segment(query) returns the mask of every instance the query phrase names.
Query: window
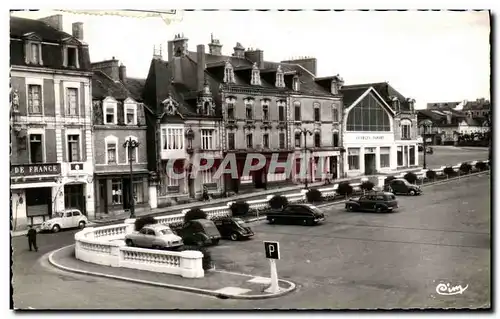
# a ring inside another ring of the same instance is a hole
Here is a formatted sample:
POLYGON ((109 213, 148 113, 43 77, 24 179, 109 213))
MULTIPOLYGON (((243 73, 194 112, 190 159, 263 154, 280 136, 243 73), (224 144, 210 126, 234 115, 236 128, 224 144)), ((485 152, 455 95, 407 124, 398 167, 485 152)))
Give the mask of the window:
POLYGON ((339 112, 336 106, 335 105, 332 111, 332 118, 333 122, 339 122, 339 112))
POLYGON ((109 164, 111 163, 116 164, 117 162, 117 146, 115 142, 108 142, 106 146, 108 155, 107 162, 109 164))
POLYGON ((31 53, 31 57, 30 62, 34 64, 41 64, 40 54, 41 52, 41 48, 39 43, 33 43, 30 45, 31 53))
POLYGON ((415 165, 415 146, 410 146, 409 149, 409 165, 415 165))
POLYGON ((401 139, 408 140, 410 139, 410 125, 408 124, 404 124, 402 125, 401 126, 401 139))
POLYGON ((214 182, 213 179, 213 169, 215 168, 210 168, 212 169, 208 169, 201 171, 201 174, 202 184, 210 184, 214 182))
POLYGON ((348 115, 346 127, 347 131, 390 131, 390 121, 389 116, 382 106, 377 102, 373 96, 369 94, 357 105, 351 109, 348 115))
POLYGON ((28 88, 28 112, 31 114, 41 114, 42 112, 41 90, 41 86, 39 85, 29 85, 28 88))
POLYGON ((403 150, 402 146, 398 146, 397 151, 397 166, 401 166, 405 165, 403 163, 403 150))
POLYGON ((314 147, 320 147, 321 145, 321 136, 319 132, 316 132, 314 135, 314 147))
POLYGON ((333 147, 339 147, 339 132, 333 132, 333 147))
POLYGON ((301 119, 301 107, 300 102, 295 102, 294 105, 294 117, 295 121, 300 121, 301 119))
POLYGON ((314 121, 319 122, 320 120, 320 109, 319 104, 315 103, 314 108, 314 121))
POLYGON ((68 162, 76 162, 80 161, 80 146, 79 135, 68 135, 68 142, 67 140, 68 146, 68 162))
POLYGON ((126 115, 125 113, 126 119, 126 124, 129 125, 137 125, 137 110, 136 105, 132 104, 125 104, 125 109, 126 115))
POLYGON ((145 202, 144 197, 144 193, 143 180, 141 179, 134 179, 133 184, 133 191, 135 199, 135 203, 138 204, 144 203, 145 202))
POLYGON ((247 148, 253 148, 253 135, 251 134, 247 134, 246 139, 247 148))
POLYGON ((234 70, 232 66, 229 61, 228 61, 225 66, 224 75, 224 80, 223 78, 224 83, 235 83, 234 72, 234 70))
POLYGON ((359 148, 353 149, 355 148, 350 148, 352 149, 348 149, 348 169, 351 170, 359 170, 359 162, 360 158, 359 153, 359 148))
POLYGON ((68 47, 67 50, 67 66, 71 67, 78 68, 78 55, 77 48, 75 47, 68 47))
POLYGON ((269 109, 268 105, 263 105, 263 120, 269 120, 269 109))
POLYGON ((214 149, 214 140, 213 142, 214 136, 214 130, 210 129, 203 129, 201 130, 202 148, 204 150, 210 150, 214 149))
POLYGON ((234 119, 234 104, 232 103, 228 103, 227 106, 227 118, 230 119, 234 119))
POLYGON ((263 134, 263 147, 265 148, 269 148, 269 134, 263 134))
POLYGON ((301 133, 295 133, 295 147, 300 147, 301 145, 301 133))
POLYGON ((112 179, 112 203, 113 205, 122 204, 122 180, 120 179, 112 179))
POLYGON ((78 114, 78 89, 76 88, 67 88, 67 93, 66 91, 67 97, 67 115, 72 116, 77 116, 78 114))
MULTIPOLYGON (((169 186, 179 186, 179 180, 175 175, 174 177, 172 173, 168 173, 167 175, 166 173, 166 185, 169 186)), ((172 170, 173 172, 173 167, 172 170)))
POLYGON ((299 78, 295 76, 293 79, 293 84, 292 82, 293 88, 294 91, 299 91, 300 87, 300 85, 299 78))
POLYGON ((279 148, 281 149, 285 149, 285 133, 279 133, 279 148))
POLYGON ((380 167, 383 168, 389 168, 390 166, 390 147, 380 147, 380 167))
POLYGON ((279 106, 279 121, 285 121, 285 107, 283 106, 279 106))
POLYGON ((184 139, 183 128, 162 128, 162 145, 164 150, 177 150, 184 149, 184 139))
POLYGON ((110 104, 106 104, 105 113, 105 124, 116 124, 117 122, 117 106, 114 104, 108 103, 110 104))
POLYGON ((43 163, 43 152, 42 139, 42 135, 40 134, 31 134, 30 137, 30 159, 31 163, 43 163))
POLYGON ((250 104, 246 104, 246 119, 251 120, 253 117, 252 106, 250 104))
POLYGON ((228 132, 228 149, 233 150, 235 149, 235 133, 230 132, 229 134, 228 132))

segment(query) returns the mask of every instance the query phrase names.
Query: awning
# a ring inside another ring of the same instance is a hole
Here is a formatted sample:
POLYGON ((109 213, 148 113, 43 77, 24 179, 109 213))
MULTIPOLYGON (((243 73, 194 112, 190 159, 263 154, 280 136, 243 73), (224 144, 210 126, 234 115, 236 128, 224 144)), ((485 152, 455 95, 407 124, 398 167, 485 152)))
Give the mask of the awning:
POLYGON ((33 183, 25 183, 11 184, 11 189, 16 189, 35 188, 39 188, 56 187, 61 185, 55 182, 41 182, 35 183, 37 182, 33 183))

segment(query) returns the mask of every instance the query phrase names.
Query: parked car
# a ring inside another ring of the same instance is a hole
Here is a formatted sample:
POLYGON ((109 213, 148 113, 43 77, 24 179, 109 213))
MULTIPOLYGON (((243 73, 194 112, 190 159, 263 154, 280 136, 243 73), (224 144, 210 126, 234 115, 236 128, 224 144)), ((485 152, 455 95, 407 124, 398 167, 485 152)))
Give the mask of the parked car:
POLYGON ((433 148, 431 147, 427 147, 426 149, 426 153, 429 154, 433 154, 433 148))
POLYGON ((196 220, 191 220, 185 223, 182 227, 177 230, 177 234, 183 238, 184 244, 201 246, 216 245, 218 244, 221 237, 220 233, 213 221, 206 219, 194 219, 196 220))
POLYGON ((63 211, 55 213, 52 218, 42 223, 40 227, 40 231, 48 231, 57 232, 63 229, 75 228, 77 227, 83 229, 89 221, 86 216, 82 214, 80 210, 76 209, 67 209, 63 211))
POLYGON ((169 226, 164 225, 160 224, 145 225, 140 231, 135 231, 125 236, 125 242, 127 246, 136 247, 150 248, 157 249, 164 249, 175 250, 183 246, 182 238, 173 233, 169 226))
POLYGON ((422 194, 422 190, 419 186, 415 185, 409 183, 406 179, 399 178, 391 181, 387 184, 385 186, 385 190, 392 193, 396 195, 399 194, 411 195, 413 196, 422 194))
POLYGON ((345 207, 347 211, 363 211, 386 212, 392 212, 398 208, 398 203, 394 194, 387 192, 374 192, 362 196, 358 198, 351 198, 346 202, 345 207))
POLYGON ((230 239, 234 241, 243 239, 247 239, 254 236, 254 232, 247 225, 243 219, 239 218, 229 218, 213 221, 220 233, 222 238, 230 239))
POLYGON ((321 222, 325 221, 325 217, 323 213, 315 206, 310 204, 289 204, 281 210, 271 210, 267 215, 267 219, 269 223, 290 223, 308 225, 315 225, 321 222))

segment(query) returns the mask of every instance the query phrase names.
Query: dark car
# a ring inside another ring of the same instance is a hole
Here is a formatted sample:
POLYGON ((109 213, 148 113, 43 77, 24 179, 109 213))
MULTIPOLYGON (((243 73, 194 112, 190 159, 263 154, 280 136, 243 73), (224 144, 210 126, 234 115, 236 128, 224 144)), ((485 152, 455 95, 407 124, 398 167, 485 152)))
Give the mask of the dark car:
POLYGON ((405 179, 395 179, 386 184, 385 186, 385 190, 394 194, 402 194, 409 195, 413 196, 422 194, 422 191, 420 187, 416 185, 411 184, 405 179))
POLYGON ((315 206, 310 204, 291 204, 280 210, 273 210, 267 213, 267 220, 271 223, 284 223, 310 225, 314 225, 324 221, 325 217, 323 213, 315 206))
POLYGON ((221 235, 213 221, 206 219, 197 219, 186 222, 180 229, 176 229, 177 234, 183 239, 184 244, 201 246, 216 245, 218 244, 221 237, 221 235))
POLYGON ((223 219, 214 221, 214 223, 221 234, 222 238, 230 239, 234 241, 243 239, 247 239, 255 235, 254 234, 250 227, 246 225, 245 221, 239 218, 227 218, 223 219))
POLYGON ((358 198, 351 198, 346 202, 345 206, 347 211, 363 211, 386 212, 391 212, 398 208, 398 203, 394 194, 387 192, 374 192, 362 196, 358 198))

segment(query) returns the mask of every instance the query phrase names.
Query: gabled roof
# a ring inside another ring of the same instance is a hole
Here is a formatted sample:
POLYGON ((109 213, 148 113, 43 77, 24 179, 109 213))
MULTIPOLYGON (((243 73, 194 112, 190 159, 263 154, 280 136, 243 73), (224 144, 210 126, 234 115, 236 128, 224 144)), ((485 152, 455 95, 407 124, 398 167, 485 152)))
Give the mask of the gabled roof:
POLYGON ((67 38, 72 38, 79 41, 71 35, 63 31, 60 31, 54 28, 43 21, 24 18, 11 16, 10 19, 10 37, 21 38, 25 35, 33 32, 40 37, 43 41, 48 42, 58 43, 67 38))
POLYGON ((348 89, 344 92, 348 94, 348 100, 349 104, 344 103, 344 109, 347 109, 356 105, 364 99, 370 93, 381 103, 383 107, 389 110, 391 114, 394 114, 395 112, 387 102, 383 98, 373 87, 366 88, 360 88, 348 89))
POLYGON ((360 84, 352 85, 347 85, 342 88, 342 90, 347 89, 357 89, 373 87, 377 92, 384 100, 388 105, 392 106, 391 97, 397 97, 400 102, 400 111, 410 111, 410 106, 405 96, 404 96, 386 82, 375 82, 373 83, 360 84))
POLYGON ((92 81, 92 95, 93 99, 103 99, 109 96, 113 97, 117 100, 124 100, 130 97, 134 98, 131 93, 127 90, 126 86, 121 82, 112 80, 111 78, 101 71, 98 70, 93 72, 92 81))

